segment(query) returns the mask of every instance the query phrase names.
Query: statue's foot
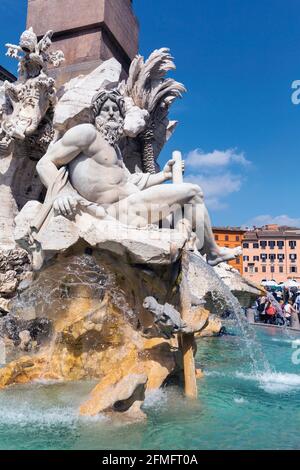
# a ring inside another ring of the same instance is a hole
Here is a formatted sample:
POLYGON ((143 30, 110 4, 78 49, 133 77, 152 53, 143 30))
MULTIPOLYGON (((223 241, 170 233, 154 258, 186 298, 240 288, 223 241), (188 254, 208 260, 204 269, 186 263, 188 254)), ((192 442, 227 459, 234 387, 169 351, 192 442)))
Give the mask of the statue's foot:
POLYGON ((221 248, 218 252, 213 252, 208 255, 207 256, 207 263, 211 266, 215 266, 223 262, 226 262, 234 259, 242 254, 242 250, 241 247, 237 247, 232 249, 223 247, 225 248, 221 248))

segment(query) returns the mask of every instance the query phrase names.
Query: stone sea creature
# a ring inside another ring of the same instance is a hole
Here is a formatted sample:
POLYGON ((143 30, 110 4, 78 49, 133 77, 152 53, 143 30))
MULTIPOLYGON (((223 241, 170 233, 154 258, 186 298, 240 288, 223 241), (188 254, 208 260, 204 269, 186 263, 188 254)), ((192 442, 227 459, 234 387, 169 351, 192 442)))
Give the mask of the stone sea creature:
POLYGON ((178 333, 182 332, 186 325, 182 320, 179 312, 171 305, 167 303, 163 305, 159 304, 155 298, 149 296, 144 299, 143 306, 147 311, 151 313, 154 319, 155 324, 164 338, 169 339, 178 333))

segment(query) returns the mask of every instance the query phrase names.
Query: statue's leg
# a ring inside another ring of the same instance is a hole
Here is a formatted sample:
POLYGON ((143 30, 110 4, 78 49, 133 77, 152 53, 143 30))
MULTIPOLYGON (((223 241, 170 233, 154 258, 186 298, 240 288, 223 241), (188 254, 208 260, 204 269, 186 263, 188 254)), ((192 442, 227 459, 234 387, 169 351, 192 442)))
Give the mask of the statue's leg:
POLYGON ((235 258, 241 255, 241 247, 233 248, 234 249, 226 248, 222 248, 217 245, 215 241, 214 235, 212 229, 210 218, 205 206, 204 221, 205 219, 204 228, 204 243, 202 251, 207 255, 207 261, 211 266, 215 266, 222 262, 226 262, 235 258))
MULTIPOLYGON (((116 218, 121 222, 127 225, 142 226, 151 223, 156 223, 165 218, 170 214, 174 214, 178 217, 182 217, 182 208, 192 200, 200 190, 198 186, 187 183, 181 184, 165 184, 154 186, 133 194, 126 198, 114 204, 107 209, 107 213, 111 216, 116 218)), ((188 217, 192 216, 189 212, 188 217)))
MULTIPOLYGON (((187 206, 188 208, 192 207, 193 213, 192 223, 198 239, 198 249, 202 254, 206 254, 208 263, 213 266, 215 266, 220 263, 228 261, 233 259, 241 254, 241 248, 239 247, 232 249, 219 247, 216 243, 212 228, 210 217, 204 202, 203 194, 200 192, 191 200, 191 204, 187 206)), ((187 212, 185 209, 185 215, 187 212)))
POLYGON ((142 227, 152 223, 156 223, 172 214, 177 221, 184 219, 188 221, 193 229, 196 233, 198 241, 197 248, 207 255, 208 264, 215 265, 223 261, 233 259, 240 254, 239 249, 222 249, 216 244, 212 229, 209 215, 205 205, 202 190, 198 185, 187 183, 181 184, 165 184, 154 186, 133 194, 108 208, 107 213, 121 222, 130 226, 142 227))

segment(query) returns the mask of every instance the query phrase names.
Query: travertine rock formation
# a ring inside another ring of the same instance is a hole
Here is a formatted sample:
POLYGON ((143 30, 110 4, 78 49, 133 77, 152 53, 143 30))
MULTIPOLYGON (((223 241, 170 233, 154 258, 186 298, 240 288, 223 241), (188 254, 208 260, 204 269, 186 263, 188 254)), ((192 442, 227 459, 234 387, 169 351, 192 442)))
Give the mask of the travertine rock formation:
POLYGON ((243 307, 250 308, 253 304, 256 298, 260 295, 264 294, 264 291, 262 287, 241 276, 239 272, 226 263, 222 263, 214 268, 216 273, 229 288, 234 295, 236 296, 240 303, 243 307))
POLYGON ((8 312, 10 307, 11 300, 19 289, 20 291, 28 286, 32 279, 32 274, 30 260, 26 251, 20 248, 15 249, 5 250, 0 251, 0 315, 8 312))
MULTIPOLYGON (((144 293, 156 293, 162 298, 166 296, 170 274, 168 269, 148 269, 144 271, 138 268, 134 268, 109 255, 75 255, 69 254, 60 258, 43 272, 27 291, 23 293, 13 307, 14 316, 20 319, 35 315, 35 322, 46 317, 51 324, 44 324, 49 338, 31 338, 35 343, 31 356, 23 356, 23 351, 19 351, 20 358, 13 361, 0 370, 0 386, 4 387, 12 384, 25 383, 39 379, 63 380, 100 379, 99 384, 81 409, 82 414, 96 414, 103 411, 125 412, 133 406, 134 416, 137 412, 137 404, 141 405, 143 401, 143 392, 160 387, 171 373, 176 371, 176 359, 178 348, 176 339, 166 340, 158 335, 151 316, 142 306, 144 293)), ((24 319, 19 328, 24 332, 18 342, 18 328, 14 325, 15 342, 24 350, 24 339, 28 340, 28 334, 23 331, 32 331, 32 327, 24 319)), ((6 320, 2 320, 4 329, 6 320)))

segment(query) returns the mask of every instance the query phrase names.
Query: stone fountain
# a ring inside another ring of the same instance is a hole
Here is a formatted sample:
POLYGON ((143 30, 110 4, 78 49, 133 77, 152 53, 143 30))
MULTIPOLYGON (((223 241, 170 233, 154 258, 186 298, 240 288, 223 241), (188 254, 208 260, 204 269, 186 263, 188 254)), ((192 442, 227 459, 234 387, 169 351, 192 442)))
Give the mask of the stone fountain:
POLYGON ((227 266, 225 262, 240 254, 239 250, 222 249, 216 245, 201 187, 183 181, 184 164, 178 151, 160 170, 158 156, 178 124, 168 118, 171 104, 185 92, 185 86, 166 76, 176 67, 168 49, 155 50, 147 60, 138 55, 132 62, 127 80, 121 80, 122 66, 114 59, 107 60, 87 75, 74 78, 57 91, 54 80, 48 73, 48 65, 58 67, 64 60, 62 51, 50 52, 52 32, 50 30, 40 42, 31 28, 21 36, 19 46, 8 45, 8 54, 19 61, 19 81, 15 84, 5 83, 0 91, 3 102, 0 115, 0 192, 2 200, 0 218, 0 310, 0 338, 6 352, 6 363, 0 370, 0 388, 42 380, 71 381, 94 379, 98 382, 89 397, 83 397, 80 414, 93 416, 102 413, 135 420, 146 417, 141 409, 146 394, 174 380, 185 382, 185 394, 196 397, 195 337, 219 333, 222 323, 213 316, 228 307, 228 286, 246 307, 260 291, 227 266), (218 299, 217 309, 212 299, 218 299))

